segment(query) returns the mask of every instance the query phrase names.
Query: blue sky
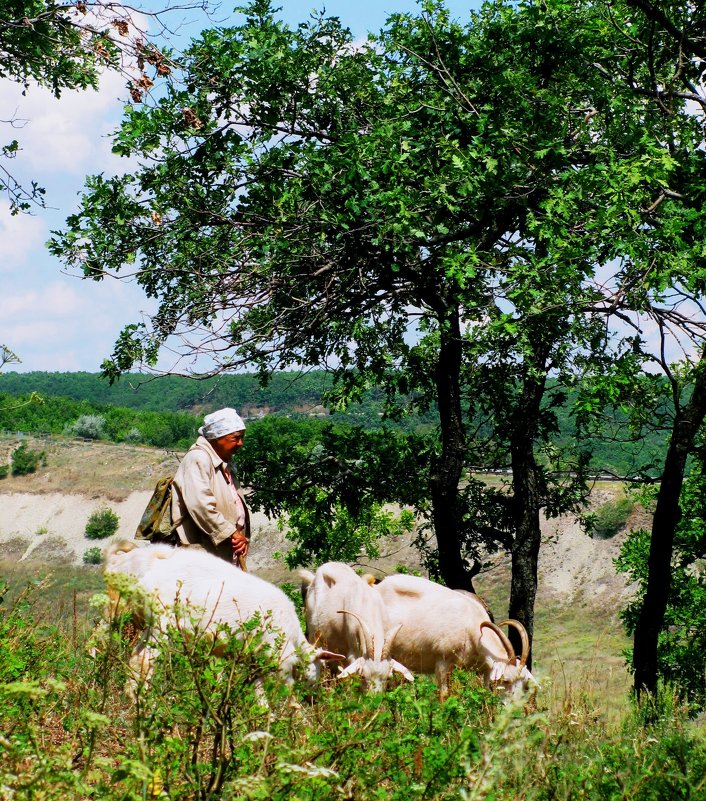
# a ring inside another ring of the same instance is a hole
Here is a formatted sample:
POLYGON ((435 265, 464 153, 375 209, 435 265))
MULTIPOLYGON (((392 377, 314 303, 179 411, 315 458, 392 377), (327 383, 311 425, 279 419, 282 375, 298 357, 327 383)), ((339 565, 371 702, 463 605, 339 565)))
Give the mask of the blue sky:
MULTIPOLYGON (((44 245, 53 229, 61 228, 66 217, 76 209, 86 174, 123 172, 125 165, 111 153, 110 135, 120 120, 123 99, 127 95, 122 77, 115 74, 105 74, 99 91, 66 92, 56 101, 48 91, 33 87, 23 96, 19 85, 0 79, 0 120, 15 118, 20 127, 14 131, 6 124, 0 124, 0 145, 16 137, 22 150, 8 166, 25 184, 33 178, 46 188, 47 209, 36 208, 32 214, 10 215, 7 200, 0 195, 0 342, 13 350, 23 362, 4 369, 21 371, 99 371, 101 360, 110 355, 116 337, 124 325, 139 320, 142 312, 150 312, 150 302, 136 285, 119 281, 94 283, 66 273, 58 260, 50 256, 44 245)), ((324 7, 328 15, 339 16, 356 37, 364 38, 367 32, 381 29, 389 13, 415 11, 420 7, 412 0, 359 0, 352 2, 329 0, 324 7)), ((291 24, 302 20, 321 6, 308 0, 283 0, 281 16, 291 24)), ((452 16, 464 21, 470 9, 479 7, 480 0, 446 0, 452 16)), ((196 11, 189 13, 192 29, 199 26, 196 11)), ((216 18, 221 22, 229 19, 222 6, 216 18)))

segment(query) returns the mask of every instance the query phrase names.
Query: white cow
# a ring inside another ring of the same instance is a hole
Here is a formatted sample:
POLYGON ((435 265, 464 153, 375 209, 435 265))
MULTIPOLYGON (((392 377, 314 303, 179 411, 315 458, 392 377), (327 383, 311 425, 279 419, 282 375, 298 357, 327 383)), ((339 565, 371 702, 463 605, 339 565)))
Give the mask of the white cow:
POLYGON ((530 648, 526 630, 518 621, 508 620, 495 625, 481 600, 466 592, 458 592, 423 578, 400 574, 386 577, 372 589, 378 593, 386 608, 389 630, 397 633, 391 645, 390 655, 417 673, 435 674, 441 697, 448 695, 448 673, 455 666, 478 672, 484 679, 486 686, 500 687, 512 693, 524 691, 537 683, 525 665, 530 648), (502 625, 512 625, 520 634, 523 645, 522 654, 518 659, 509 640, 501 629, 502 625))
MULTIPOLYGON (((212 633, 224 625, 239 635, 242 624, 259 614, 261 618, 263 641, 278 658, 279 669, 286 682, 291 685, 298 669, 310 683, 319 678, 321 660, 343 661, 345 657, 312 647, 305 638, 293 604, 278 587, 250 573, 244 572, 220 558, 200 549, 188 547, 173 548, 166 545, 151 545, 141 546, 132 540, 114 544, 108 551, 105 569, 109 585, 121 582, 111 581, 111 575, 122 574, 132 577, 149 602, 140 610, 145 616, 146 631, 131 660, 131 667, 138 681, 145 681, 149 678, 152 662, 157 652, 156 644, 159 633, 166 632, 167 626, 176 624, 188 630, 212 633)), ((116 592, 114 588, 110 594, 112 603, 116 603, 116 592)))
POLYGON ((329 562, 320 566, 314 574, 308 570, 300 570, 305 601, 307 632, 309 639, 331 650, 346 655, 349 664, 339 676, 360 675, 369 689, 381 691, 394 672, 413 682, 413 676, 403 664, 389 657, 389 649, 396 632, 388 626, 384 604, 376 591, 347 564, 336 562, 329 562))

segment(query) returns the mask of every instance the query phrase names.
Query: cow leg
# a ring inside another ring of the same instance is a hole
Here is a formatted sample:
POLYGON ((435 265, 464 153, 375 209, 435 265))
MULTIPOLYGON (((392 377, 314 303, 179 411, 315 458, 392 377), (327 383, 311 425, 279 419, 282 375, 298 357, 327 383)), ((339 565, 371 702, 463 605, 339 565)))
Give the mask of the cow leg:
POLYGON ((149 685, 155 659, 159 656, 160 650, 155 646, 150 644, 153 640, 151 630, 145 630, 139 640, 132 654, 128 664, 128 677, 126 691, 133 703, 136 699, 140 688, 147 688, 149 685))
POLYGON ((449 676, 451 667, 443 660, 437 662, 435 669, 435 674, 438 690, 440 703, 441 702, 445 701, 449 694, 449 676))

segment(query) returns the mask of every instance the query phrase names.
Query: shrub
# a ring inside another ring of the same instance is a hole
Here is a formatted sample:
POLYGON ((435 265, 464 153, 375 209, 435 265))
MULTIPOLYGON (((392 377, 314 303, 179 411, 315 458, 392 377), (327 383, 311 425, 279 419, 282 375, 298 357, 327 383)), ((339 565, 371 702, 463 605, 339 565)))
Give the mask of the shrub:
POLYGON ((85 551, 82 558, 84 564, 91 565, 100 565, 103 561, 103 553, 101 547, 94 546, 85 551))
POLYGON ((0 479, 3 479, 7 477, 9 473, 10 469, 10 465, 4 465, 0 466, 0 479))
POLYGON ((92 439, 101 439, 105 434, 105 417, 101 415, 82 415, 70 426, 69 430, 76 436, 92 439))
POLYGON ((141 431, 137 428, 131 428, 125 435, 124 440, 128 443, 138 443, 142 441, 142 435, 141 431))
POLYGON ((597 509, 591 520, 589 531, 590 536, 597 539, 609 539, 616 535, 621 528, 623 528, 628 518, 634 507, 633 501, 628 498, 620 498, 616 500, 607 502, 597 509))
POLYGON ((91 514, 85 528, 85 536, 89 539, 103 539, 108 537, 115 533, 119 526, 119 518, 117 514, 109 508, 104 508, 91 514))
POLYGON ((37 468, 40 464, 46 464, 46 456, 45 452, 41 452, 30 449, 24 443, 13 451, 11 458, 12 470, 13 475, 23 475, 36 472, 37 468))

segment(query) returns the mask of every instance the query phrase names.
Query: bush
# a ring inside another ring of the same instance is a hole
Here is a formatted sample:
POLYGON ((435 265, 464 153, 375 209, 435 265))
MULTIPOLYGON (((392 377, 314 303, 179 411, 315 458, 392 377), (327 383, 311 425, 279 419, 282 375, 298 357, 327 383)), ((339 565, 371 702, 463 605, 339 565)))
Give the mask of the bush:
POLYGON ((628 518, 634 507, 634 503, 628 498, 620 498, 616 500, 607 502, 597 509, 591 520, 589 531, 590 536, 596 539, 609 539, 616 535, 621 528, 623 528, 628 518))
POLYGON ((89 539, 103 539, 108 537, 115 533, 119 526, 119 518, 117 514, 109 508, 105 508, 91 514, 85 528, 85 536, 89 539))
POLYGON ((22 475, 34 473, 40 464, 46 465, 46 455, 44 451, 40 452, 29 449, 25 443, 14 450, 11 457, 12 469, 13 475, 22 475))
POLYGON ((4 465, 0 466, 0 479, 3 479, 7 477, 9 473, 10 469, 9 465, 4 465))
POLYGON ((100 547, 94 546, 85 551, 82 558, 84 564, 91 565, 100 565, 103 561, 103 552, 100 547))
POLYGON ((130 443, 138 443, 142 441, 142 435, 141 431, 137 428, 132 428, 124 435, 125 442, 130 443))
POLYGON ((69 430, 76 436, 92 439, 99 439, 105 436, 105 417, 101 415, 82 415, 70 426, 69 430))
MULTIPOLYGON (((694 714, 701 712, 706 705, 706 541, 703 533, 706 522, 706 464, 701 450, 699 450, 690 474, 686 477, 680 497, 681 518, 674 533, 669 589, 666 607, 659 631, 657 651, 657 675, 666 686, 670 686, 689 704, 694 714)), ((618 571, 627 575, 630 582, 637 583, 637 590, 621 614, 627 633, 633 635, 643 606, 648 584, 649 560, 652 532, 648 528, 630 532, 622 544, 619 557, 615 561, 618 571)), ((648 508, 653 508, 658 488, 650 485, 642 490, 641 503, 648 508)))

